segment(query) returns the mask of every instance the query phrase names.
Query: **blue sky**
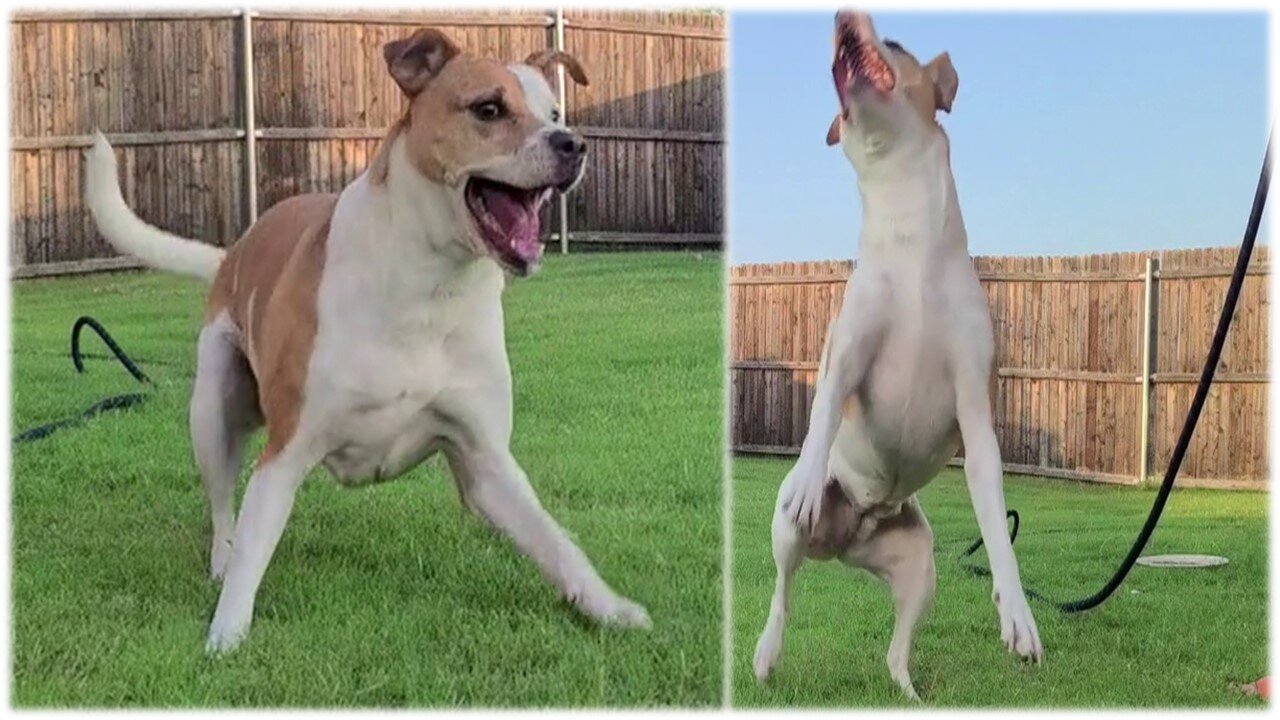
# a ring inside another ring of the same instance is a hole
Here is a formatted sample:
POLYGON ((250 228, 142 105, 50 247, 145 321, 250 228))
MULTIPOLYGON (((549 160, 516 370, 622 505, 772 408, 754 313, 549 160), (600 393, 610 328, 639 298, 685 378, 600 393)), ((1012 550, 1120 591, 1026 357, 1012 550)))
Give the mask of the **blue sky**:
MULTIPOLYGON (((1237 244, 1245 224, 1262 159, 1267 130, 1267 31, 1265 14, 1006 14, 879 13, 874 16, 880 36, 897 40, 924 62, 946 49, 961 79, 952 114, 938 113, 952 140, 952 162, 973 255, 1051 255, 1237 244)), ((825 132, 838 107, 830 75, 832 13, 736 13, 731 14, 730 206, 732 263, 845 258, 854 256, 861 214, 854 173, 839 148, 824 145, 825 132)))

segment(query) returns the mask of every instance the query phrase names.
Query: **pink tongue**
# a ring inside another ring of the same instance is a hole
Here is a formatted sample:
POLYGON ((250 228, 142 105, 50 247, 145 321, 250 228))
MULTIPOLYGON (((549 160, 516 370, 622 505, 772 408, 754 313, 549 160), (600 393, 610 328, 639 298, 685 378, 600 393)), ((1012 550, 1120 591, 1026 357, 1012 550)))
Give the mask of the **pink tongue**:
POLYGON ((515 195, 492 188, 486 187, 481 190, 486 210, 496 220, 512 249, 523 259, 536 259, 540 248, 538 241, 540 226, 539 219, 531 202, 527 203, 515 195))

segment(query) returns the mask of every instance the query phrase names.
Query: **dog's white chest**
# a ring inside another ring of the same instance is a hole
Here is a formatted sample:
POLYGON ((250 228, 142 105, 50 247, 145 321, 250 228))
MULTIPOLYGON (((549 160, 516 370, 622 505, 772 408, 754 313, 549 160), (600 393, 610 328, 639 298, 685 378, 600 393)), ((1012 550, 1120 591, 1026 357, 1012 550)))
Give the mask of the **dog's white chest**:
POLYGON ((454 363, 438 344, 429 344, 410 353, 400 348, 363 349, 350 351, 340 369, 330 369, 331 376, 338 381, 331 385, 329 416, 332 420, 329 445, 334 448, 325 458, 324 464, 342 484, 360 484, 391 479, 411 468, 438 448, 444 437, 445 425, 435 408, 436 400, 444 389, 454 363))
MULTIPOLYGON (((891 268, 898 293, 881 302, 858 308, 862 312, 884 313, 888 319, 880 347, 859 391, 846 405, 829 459, 829 470, 853 500, 865 508, 898 505, 929 482, 958 449, 959 437, 954 376, 950 364, 964 359, 949 356, 947 336, 971 314, 986 314, 985 299, 955 289, 977 283, 965 258, 953 263, 942 263, 929 273, 891 268)), ((990 340, 973 336, 964 342, 979 347, 990 340)))
POLYGON ((342 484, 361 484, 392 479, 408 471, 445 444, 453 427, 445 400, 479 395, 467 392, 467 388, 498 386, 502 380, 501 337, 485 342, 475 337, 470 327, 449 325, 422 326, 415 332, 369 335, 353 329, 351 335, 325 345, 324 356, 312 365, 315 408, 327 427, 327 444, 331 449, 323 463, 342 484), (477 362, 474 349, 478 343, 487 347, 496 344, 494 362, 477 362))
MULTIPOLYGON (((394 228, 373 228, 354 221, 367 215, 351 210, 371 201, 356 187, 345 192, 335 212, 332 237, 344 238, 347 242, 330 241, 329 258, 320 289, 318 329, 315 354, 309 367, 304 415, 323 428, 324 465, 342 484, 360 484, 391 479, 407 471, 444 445, 457 430, 457 412, 442 409, 482 394, 468 388, 504 387, 509 381, 502 330, 501 299, 502 271, 492 262, 475 262, 452 270, 448 282, 434 282, 432 273, 444 273, 445 261, 417 262, 412 256, 393 258, 369 252, 367 237, 393 234, 394 228)), ((499 402, 509 408, 509 396, 499 402)))

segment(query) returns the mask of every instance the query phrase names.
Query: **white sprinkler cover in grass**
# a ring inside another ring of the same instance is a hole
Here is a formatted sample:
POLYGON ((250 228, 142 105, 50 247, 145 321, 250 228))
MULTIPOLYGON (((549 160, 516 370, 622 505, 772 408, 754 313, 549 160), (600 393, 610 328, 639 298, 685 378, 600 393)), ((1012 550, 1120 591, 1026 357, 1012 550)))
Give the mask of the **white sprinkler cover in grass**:
POLYGON ((1169 568, 1201 568, 1222 566, 1229 562, 1228 558, 1218 556, 1186 554, 1167 554, 1169 555, 1145 556, 1141 557, 1137 560, 1137 564, 1150 567, 1169 568))

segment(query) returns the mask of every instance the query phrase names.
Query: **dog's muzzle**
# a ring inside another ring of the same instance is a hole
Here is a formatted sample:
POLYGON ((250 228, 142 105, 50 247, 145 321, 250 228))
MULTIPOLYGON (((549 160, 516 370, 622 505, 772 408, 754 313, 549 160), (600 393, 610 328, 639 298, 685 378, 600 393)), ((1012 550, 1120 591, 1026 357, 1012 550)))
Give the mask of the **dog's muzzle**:
POLYGON ((586 143, 582 136, 576 133, 564 130, 558 130, 551 133, 547 139, 556 159, 556 181, 554 185, 556 189, 563 193, 572 189, 581 177, 585 165, 587 150, 586 143))

